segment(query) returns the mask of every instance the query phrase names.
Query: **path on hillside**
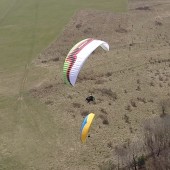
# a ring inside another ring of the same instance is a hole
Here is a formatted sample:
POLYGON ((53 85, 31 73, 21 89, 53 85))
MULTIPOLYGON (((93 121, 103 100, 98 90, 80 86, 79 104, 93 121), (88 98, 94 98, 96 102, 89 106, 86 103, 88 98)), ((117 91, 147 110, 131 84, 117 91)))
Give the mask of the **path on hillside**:
POLYGON ((32 39, 33 39, 32 43, 30 47, 30 54, 28 60, 27 58, 27 62, 25 66, 25 70, 24 70, 22 79, 19 90, 19 98, 17 99, 22 100, 23 100, 23 93, 25 89, 25 87, 27 80, 28 75, 30 68, 31 60, 34 53, 36 44, 37 33, 38 29, 37 31, 38 16, 39 4, 39 0, 36 0, 35 3, 35 11, 34 22, 34 26, 32 34, 32 39))

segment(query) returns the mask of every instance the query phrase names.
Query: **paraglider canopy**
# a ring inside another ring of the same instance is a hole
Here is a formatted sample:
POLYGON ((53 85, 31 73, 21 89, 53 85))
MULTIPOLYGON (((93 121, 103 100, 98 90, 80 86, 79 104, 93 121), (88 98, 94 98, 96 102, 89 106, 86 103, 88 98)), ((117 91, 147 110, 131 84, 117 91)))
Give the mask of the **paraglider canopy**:
POLYGON ((92 38, 88 38, 88 39, 83 40, 78 43, 71 49, 66 58, 64 63, 63 70, 64 82, 73 86, 75 85, 79 72, 81 69, 83 65, 86 60, 95 49, 100 46, 106 51, 109 51, 109 47, 108 43, 104 42, 105 41, 97 40, 92 38))
POLYGON ((87 115, 84 119, 82 123, 81 130, 80 129, 81 133, 81 141, 84 142, 85 142, 87 136, 92 122, 95 115, 94 113, 91 113, 87 115))

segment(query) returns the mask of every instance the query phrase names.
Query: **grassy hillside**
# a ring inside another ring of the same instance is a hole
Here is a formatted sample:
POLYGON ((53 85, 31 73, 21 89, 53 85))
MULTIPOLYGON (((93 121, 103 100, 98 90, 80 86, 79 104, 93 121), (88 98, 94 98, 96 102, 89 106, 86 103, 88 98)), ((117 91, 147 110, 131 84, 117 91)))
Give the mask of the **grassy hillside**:
POLYGON ((31 61, 46 47, 59 36, 67 23, 76 10, 81 9, 90 8, 114 11, 125 11, 127 2, 124 0, 100 0, 89 0, 85 1, 81 0, 29 0, 0 0, 0 170, 12 170, 49 169, 53 166, 53 162, 56 162, 55 154, 57 145, 57 152, 62 152, 61 147, 61 143, 56 143, 57 134, 62 134, 63 130, 54 123, 54 113, 49 112, 46 106, 34 99, 26 95, 25 85, 29 86, 40 81, 41 79, 46 77, 46 73, 48 73, 48 69, 35 68, 31 65, 31 61), (39 72, 39 74, 33 74, 39 72))
POLYGON ((12 1, 8 0, 4 1, 0 0, 0 48, 1 52, 0 59, 0 63, 1 69, 6 69, 18 67, 22 66, 30 60, 60 34, 65 25, 68 21, 75 11, 81 8, 94 8, 106 10, 119 11, 126 9, 126 5, 125 0, 119 1, 108 1, 106 2, 102 0, 98 1, 86 1, 74 0, 70 1, 64 0, 60 1, 48 0, 50 1, 42 0, 43 1, 35 0, 28 1, 14 0, 12 1))

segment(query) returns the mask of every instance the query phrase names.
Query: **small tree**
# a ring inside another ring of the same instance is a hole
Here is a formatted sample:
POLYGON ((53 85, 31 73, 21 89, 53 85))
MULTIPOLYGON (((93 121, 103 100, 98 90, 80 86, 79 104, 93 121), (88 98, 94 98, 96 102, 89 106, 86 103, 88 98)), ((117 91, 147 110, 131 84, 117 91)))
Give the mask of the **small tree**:
POLYGON ((144 129, 144 138, 145 146, 148 156, 149 154, 152 159, 153 164, 149 165, 156 169, 166 169, 167 166, 170 165, 170 159, 166 159, 170 156, 169 152, 166 152, 169 150, 170 152, 170 115, 167 115, 161 118, 158 117, 152 120, 145 122, 144 129))

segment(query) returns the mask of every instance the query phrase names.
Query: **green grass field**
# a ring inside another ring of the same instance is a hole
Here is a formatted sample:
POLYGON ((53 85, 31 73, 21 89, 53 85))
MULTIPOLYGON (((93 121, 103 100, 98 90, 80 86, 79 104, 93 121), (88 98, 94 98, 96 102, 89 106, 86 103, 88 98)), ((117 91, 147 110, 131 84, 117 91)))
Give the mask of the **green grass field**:
POLYGON ((1 0, 0 3, 0 49, 1 53, 0 60, 0 67, 3 71, 3 69, 12 69, 12 70, 24 65, 34 57, 53 40, 59 35, 69 19, 77 9, 84 8, 94 8, 106 10, 118 11, 125 10, 125 0, 117 1, 118 0, 104 2, 103 0, 97 1, 85 1, 75 0, 69 1, 65 0, 59 1, 50 0, 48 1, 44 0, 38 1, 39 0, 34 1, 32 0, 28 2, 19 0, 1 0))
POLYGON ((85 0, 34 0, 0 0, 0 170, 14 170, 47 169, 46 165, 55 160, 49 158, 49 153, 51 153, 55 144, 56 134, 61 133, 60 129, 55 129, 56 126, 53 122, 53 113, 48 112, 48 109, 38 101, 29 97, 24 87, 27 81, 28 83, 27 76, 32 83, 45 77, 47 70, 41 69, 34 71, 39 72, 39 76, 34 75, 30 75, 29 71, 34 69, 30 62, 45 48, 58 37, 74 12, 79 9, 95 9, 108 10, 117 12, 126 10, 127 0, 85 0))

